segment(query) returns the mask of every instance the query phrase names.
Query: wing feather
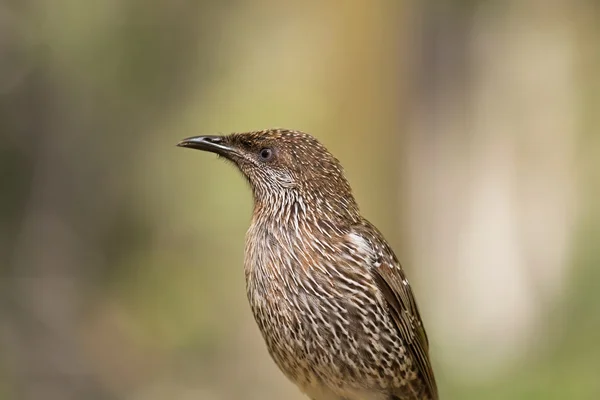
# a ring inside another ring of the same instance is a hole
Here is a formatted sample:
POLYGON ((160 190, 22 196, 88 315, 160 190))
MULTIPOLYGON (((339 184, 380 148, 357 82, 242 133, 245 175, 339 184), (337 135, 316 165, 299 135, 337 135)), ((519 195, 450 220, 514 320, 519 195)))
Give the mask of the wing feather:
POLYGON ((383 238, 380 232, 366 220, 362 225, 356 227, 356 232, 371 244, 377 255, 370 269, 388 305, 392 317, 401 335, 407 342, 407 349, 417 367, 430 398, 434 400, 438 400, 437 386, 429 358, 429 342, 412 290, 400 265, 393 251, 383 238))

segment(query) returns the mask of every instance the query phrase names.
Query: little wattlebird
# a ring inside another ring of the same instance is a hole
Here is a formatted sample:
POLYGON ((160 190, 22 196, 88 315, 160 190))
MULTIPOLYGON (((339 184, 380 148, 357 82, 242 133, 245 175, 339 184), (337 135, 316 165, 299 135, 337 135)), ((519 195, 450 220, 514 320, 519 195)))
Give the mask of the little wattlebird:
POLYGON ((254 211, 246 239, 244 266, 249 303, 272 358, 285 375, 313 400, 438 400, 437 388, 428 353, 428 339, 409 283, 394 253, 380 232, 362 216, 338 160, 310 134, 281 128, 221 136, 200 136, 183 139, 178 146, 213 152, 235 164, 250 183, 254 198, 254 211))

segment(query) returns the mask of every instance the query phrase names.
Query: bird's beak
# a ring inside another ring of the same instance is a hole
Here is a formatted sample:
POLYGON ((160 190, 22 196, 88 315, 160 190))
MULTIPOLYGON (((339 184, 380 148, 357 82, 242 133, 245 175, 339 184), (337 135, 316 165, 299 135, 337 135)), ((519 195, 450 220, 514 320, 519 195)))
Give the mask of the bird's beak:
POLYGON ((226 144, 224 137, 220 136, 196 136, 184 139, 177 144, 178 147, 184 147, 206 151, 214 153, 226 157, 227 157, 237 152, 233 147, 226 144))

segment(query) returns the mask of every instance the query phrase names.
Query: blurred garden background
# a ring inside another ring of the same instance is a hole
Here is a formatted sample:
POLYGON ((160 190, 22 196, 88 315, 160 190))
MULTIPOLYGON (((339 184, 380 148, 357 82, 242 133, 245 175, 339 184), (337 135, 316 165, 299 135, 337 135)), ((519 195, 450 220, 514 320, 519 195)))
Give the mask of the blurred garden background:
POLYGON ((210 155, 174 147, 185 136, 280 127, 304 130, 316 135, 342 162, 363 212, 388 237, 412 281, 428 330, 442 400, 565 399, 600 399, 600 2, 589 0, 402 0, 285 2, 273 0, 103 0, 0 0, 0 399, 31 400, 162 400, 303 399, 271 362, 247 305, 242 267, 244 236, 252 210, 251 192, 235 169, 210 155))

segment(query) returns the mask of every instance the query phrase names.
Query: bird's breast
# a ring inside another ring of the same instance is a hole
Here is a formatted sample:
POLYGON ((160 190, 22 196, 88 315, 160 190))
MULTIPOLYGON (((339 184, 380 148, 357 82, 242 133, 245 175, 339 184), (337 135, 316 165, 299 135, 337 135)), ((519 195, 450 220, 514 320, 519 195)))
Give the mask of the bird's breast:
MULTIPOLYGON (((364 249, 340 242, 338 246, 326 242, 326 238, 303 239, 299 241, 284 240, 273 236, 270 232, 250 232, 246 247, 245 267, 248 297, 254 316, 272 357, 283 372, 304 391, 319 390, 323 386, 340 393, 347 390, 357 391, 366 388, 382 388, 402 385, 401 380, 409 378, 410 364, 406 359, 406 351, 375 283, 364 264, 364 249), (320 248, 320 244, 331 249, 320 248)), ((354 398, 346 393, 345 397, 354 398)))

